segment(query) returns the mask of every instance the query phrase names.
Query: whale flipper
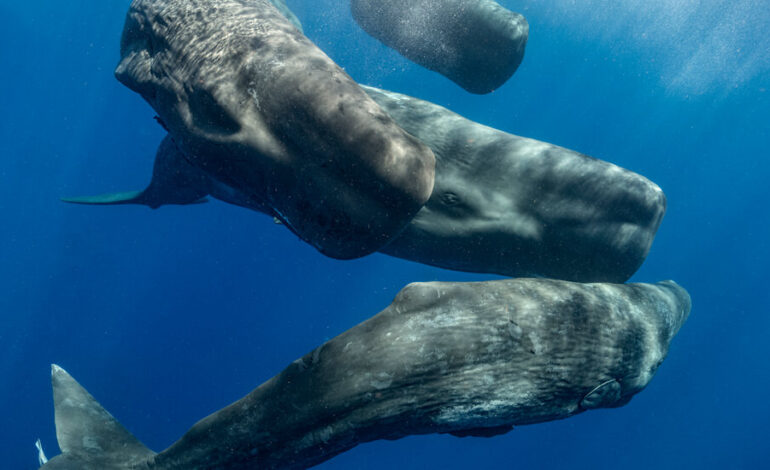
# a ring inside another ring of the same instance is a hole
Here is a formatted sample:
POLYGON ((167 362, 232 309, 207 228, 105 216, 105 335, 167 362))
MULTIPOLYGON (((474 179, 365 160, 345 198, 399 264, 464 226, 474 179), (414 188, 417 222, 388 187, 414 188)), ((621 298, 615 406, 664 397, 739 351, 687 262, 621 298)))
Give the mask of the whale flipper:
POLYGON ((141 190, 139 191, 132 191, 102 194, 101 195, 74 197, 64 197, 59 199, 64 202, 77 204, 96 205, 109 205, 132 204, 146 205, 154 209, 162 205, 175 204, 180 205, 204 203, 209 202, 207 198, 196 193, 192 193, 186 198, 180 198, 181 192, 175 192, 173 200, 164 200, 151 193, 149 195, 147 190, 141 190))
POLYGON ((118 462, 126 468, 132 468, 130 464, 143 462, 156 454, 143 445, 110 414, 76 381, 63 369, 56 365, 52 365, 52 383, 54 399, 56 432, 58 441, 62 454, 52 459, 42 467, 46 470, 79 470, 111 468, 118 462))
POLYGON ((144 190, 112 193, 93 196, 60 198, 62 201, 70 203, 96 205, 138 204, 148 206, 154 209, 164 205, 174 204, 179 205, 194 204, 208 202, 205 198, 210 193, 211 181, 208 175, 189 164, 170 137, 166 136, 157 150, 151 183, 144 190))
POLYGON ((133 191, 113 193, 92 196, 72 197, 63 197, 59 199, 64 202, 79 204, 102 205, 131 204, 146 204, 143 189, 138 191, 133 191))
POLYGON ((147 194, 147 190, 141 190, 139 191, 132 191, 102 194, 101 195, 74 197, 64 197, 59 199, 64 202, 77 204, 96 205, 109 205, 132 204, 146 205, 152 208, 156 208, 162 205, 175 204, 180 205, 206 203, 209 200, 202 196, 195 194, 188 198, 181 199, 179 192, 175 193, 173 202, 160 199, 151 194, 147 194))

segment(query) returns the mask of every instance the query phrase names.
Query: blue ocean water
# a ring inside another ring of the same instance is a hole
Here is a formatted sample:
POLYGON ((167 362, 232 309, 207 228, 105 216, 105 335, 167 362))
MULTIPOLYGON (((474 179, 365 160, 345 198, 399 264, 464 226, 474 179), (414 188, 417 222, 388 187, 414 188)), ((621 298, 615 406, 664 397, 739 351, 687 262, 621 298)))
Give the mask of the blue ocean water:
MULTIPOLYGON (((385 308, 400 288, 411 281, 488 279, 493 277, 444 271, 380 255, 344 262, 325 258, 269 218, 218 202, 182 207, 90 207, 62 204, 58 197, 142 188, 149 179, 155 150, 163 135, 148 104, 113 78, 124 17, 130 0, 0 2, 0 143, 0 343, 1 469, 37 469, 34 442, 39 436, 49 456, 57 454, 48 365, 55 362, 69 371, 114 415, 151 449, 161 450, 179 438, 195 421, 239 398, 313 348, 385 308)), ((668 195, 668 211, 649 256, 633 281, 673 279, 691 291, 694 309, 653 382, 625 408, 589 412, 563 421, 522 427, 493 439, 424 436, 362 445, 318 467, 327 469, 520 468, 598 469, 770 468, 766 423, 770 420, 770 318, 770 294, 763 270, 770 262, 770 185, 770 13, 764 0, 660 0, 504 1, 500 3, 527 16, 531 33, 522 67, 504 87, 487 96, 470 95, 437 74, 421 69, 370 38, 355 25, 343 0, 288 0, 311 38, 358 81, 434 101, 481 123, 571 148, 634 170, 659 184, 668 195)))

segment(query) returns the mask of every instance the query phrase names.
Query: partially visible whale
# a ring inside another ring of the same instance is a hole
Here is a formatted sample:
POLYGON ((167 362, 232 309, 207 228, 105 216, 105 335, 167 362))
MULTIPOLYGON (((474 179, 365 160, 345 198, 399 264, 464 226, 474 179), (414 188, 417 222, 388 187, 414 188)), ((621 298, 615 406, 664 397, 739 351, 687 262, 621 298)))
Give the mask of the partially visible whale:
POLYGON ((646 257, 665 213, 666 199, 662 190, 649 180, 631 171, 559 146, 506 133, 471 121, 435 104, 400 94, 366 87, 367 93, 403 128, 429 146, 437 157, 436 180, 431 198, 400 235, 380 250, 384 253, 441 267, 465 271, 494 273, 510 276, 534 275, 585 282, 624 282, 637 270, 646 257))
POLYGON ((45 470, 184 469, 305 469, 363 443, 380 439, 396 439, 413 434, 448 433, 458 436, 492 436, 510 431, 515 426, 566 418, 590 409, 624 406, 648 384, 666 356, 672 339, 690 313, 690 298, 683 289, 671 281, 654 284, 582 284, 542 279, 510 279, 477 283, 413 283, 403 289, 387 309, 315 349, 235 403, 199 421, 181 439, 159 454, 148 449, 124 428, 64 370, 54 365, 52 373, 57 436, 62 453, 41 467, 45 470))
POLYGON ((122 83, 138 93, 154 108, 188 161, 193 166, 267 208, 292 231, 326 255, 343 259, 359 257, 376 251, 398 234, 430 196, 433 187, 435 159, 430 149, 396 125, 350 77, 309 40, 268 0, 133 0, 127 16, 121 42, 121 60, 114 73, 122 83))
MULTIPOLYGON (((440 106, 400 94, 364 87, 366 91, 400 126, 429 146, 437 157, 435 183, 432 196, 401 233, 379 250, 383 253, 448 269, 513 276, 532 275, 587 282, 624 282, 637 270, 647 255, 666 208, 665 196, 658 186, 639 175, 616 166, 558 146, 509 134, 468 120, 440 106)), ((166 203, 194 203, 205 195, 275 216, 269 207, 235 189, 213 179, 190 165, 167 137, 158 151, 154 176, 148 188, 135 197, 123 198, 134 193, 67 199, 71 202, 111 204, 128 202, 143 203, 153 207, 166 203), (193 184, 194 188, 180 189, 184 184, 193 184)))
POLYGON ((351 0, 350 6, 353 17, 364 31, 409 59, 452 80, 467 91, 478 94, 488 93, 500 87, 513 75, 523 59, 529 28, 523 16, 506 9, 492 0, 351 0))

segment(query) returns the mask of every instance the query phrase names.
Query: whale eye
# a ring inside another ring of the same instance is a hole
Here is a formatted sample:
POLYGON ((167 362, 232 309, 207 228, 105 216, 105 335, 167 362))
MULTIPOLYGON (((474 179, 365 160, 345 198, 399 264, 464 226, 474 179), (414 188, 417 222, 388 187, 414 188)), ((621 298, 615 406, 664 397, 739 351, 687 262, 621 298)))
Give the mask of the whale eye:
POLYGON ((448 206, 454 206, 459 205, 461 201, 459 196, 455 192, 448 191, 441 194, 440 199, 442 203, 448 206))

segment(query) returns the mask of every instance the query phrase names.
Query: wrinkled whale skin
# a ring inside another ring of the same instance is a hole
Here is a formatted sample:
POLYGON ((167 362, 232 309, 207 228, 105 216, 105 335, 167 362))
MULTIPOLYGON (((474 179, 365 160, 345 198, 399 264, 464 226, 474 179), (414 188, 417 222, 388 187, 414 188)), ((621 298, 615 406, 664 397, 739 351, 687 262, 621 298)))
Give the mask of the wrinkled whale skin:
POLYGON ((258 468, 307 468, 363 442, 437 432, 464 435, 501 434, 515 425, 531 424, 569 417, 587 409, 622 406, 646 386, 667 354, 670 342, 690 312, 690 300, 685 290, 671 282, 649 285, 580 284, 540 279, 520 279, 471 283, 415 283, 404 288, 386 310, 314 350, 243 399, 196 424, 186 436, 155 459, 159 469, 168 464, 208 468, 231 461, 233 451, 258 468), (255 429, 264 430, 255 441, 253 434, 239 443, 232 439, 246 413, 255 429), (204 442, 227 442, 227 446, 211 446, 199 446, 204 442))
POLYGON ((147 469, 301 469, 311 467, 359 444, 378 439, 395 439, 414 434, 449 433, 459 436, 490 436, 510 431, 513 426, 565 418, 590 409, 622 406, 649 383, 668 351, 672 339, 690 314, 690 299, 686 291, 671 281, 654 284, 583 284, 543 279, 511 279, 472 283, 417 282, 404 287, 390 306, 370 319, 318 347, 238 401, 198 422, 177 442, 156 456, 139 443, 64 371, 54 366, 53 375, 57 436, 65 437, 64 454, 51 460, 43 470, 142 468, 147 469), (80 452, 85 443, 104 446, 105 452, 80 452))
POLYGON ((360 257, 377 250, 402 229, 430 196, 433 184, 435 160, 430 150, 395 124, 346 73, 317 48, 267 0, 134 0, 128 13, 121 42, 121 60, 116 70, 117 79, 149 101, 191 164, 271 209, 292 231, 326 255, 341 259, 360 257))
POLYGON ((529 28, 523 16, 508 10, 492 0, 351 0, 351 13, 364 31, 409 59, 452 80, 467 91, 478 94, 488 93, 500 87, 513 75, 523 59, 529 28))
POLYGON ((400 235, 380 250, 387 254, 444 268, 473 272, 494 273, 509 276, 535 275, 584 282, 624 282, 636 271, 647 256, 666 209, 666 198, 659 187, 642 176, 609 163, 551 144, 506 133, 468 120, 438 105, 400 94, 365 86, 366 91, 403 128, 429 146, 437 157, 436 180, 431 198, 400 235))

